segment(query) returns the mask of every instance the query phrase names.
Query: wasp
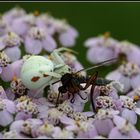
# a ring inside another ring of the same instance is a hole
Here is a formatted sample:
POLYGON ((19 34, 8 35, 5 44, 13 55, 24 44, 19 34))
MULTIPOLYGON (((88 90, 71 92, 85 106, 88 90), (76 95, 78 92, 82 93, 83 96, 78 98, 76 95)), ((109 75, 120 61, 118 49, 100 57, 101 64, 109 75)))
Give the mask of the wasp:
MULTIPOLYGON (((81 89, 82 90, 86 90, 89 86, 91 86, 90 93, 90 98, 93 110, 95 111, 95 107, 93 101, 93 95, 95 87, 96 86, 103 86, 108 84, 112 82, 112 80, 108 80, 103 78, 99 78, 98 76, 98 72, 96 71, 93 75, 84 77, 86 76, 79 75, 80 72, 90 70, 95 68, 100 67, 115 60, 116 60, 116 58, 112 58, 114 59, 107 60, 97 64, 97 65, 84 69, 82 69, 74 73, 67 73, 63 75, 59 81, 61 81, 62 84, 63 85, 58 88, 59 93, 57 98, 56 107, 58 106, 58 105, 60 94, 63 94, 68 93, 69 94, 69 98, 72 94, 72 99, 70 100, 72 104, 74 102, 74 98, 75 94, 78 94, 81 98, 81 99, 85 100, 80 94, 81 89), (81 84, 82 84, 85 83, 85 84, 84 88, 81 84)), ((56 83, 55 81, 54 85, 56 83)))

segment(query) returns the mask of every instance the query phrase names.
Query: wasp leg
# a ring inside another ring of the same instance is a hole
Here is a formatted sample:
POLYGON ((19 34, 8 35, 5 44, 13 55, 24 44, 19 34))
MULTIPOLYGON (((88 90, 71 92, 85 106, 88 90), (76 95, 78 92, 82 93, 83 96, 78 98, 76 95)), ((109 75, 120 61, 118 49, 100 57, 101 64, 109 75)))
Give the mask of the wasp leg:
POLYGON ((86 86, 83 88, 82 87, 83 90, 87 89, 91 84, 92 86, 91 87, 90 94, 90 98, 93 110, 94 111, 96 112, 93 100, 93 95, 96 83, 97 75, 98 77, 98 72, 95 73, 95 74, 91 76, 87 82, 86 86))
POLYGON ((85 98, 84 99, 80 93, 78 93, 78 94, 82 100, 86 100, 87 98, 88 97, 85 98))
POLYGON ((90 98, 92 106, 93 111, 96 112, 95 106, 93 100, 93 95, 95 87, 95 84, 93 84, 90 91, 90 98))
POLYGON ((72 103, 74 103, 75 99, 73 98, 75 98, 73 92, 72 95, 72 99, 69 101, 72 103))
POLYGON ((61 93, 59 91, 56 102, 56 107, 58 107, 60 95, 61 93))
POLYGON ((81 91, 82 90, 86 90, 92 83, 92 85, 95 84, 98 74, 97 70, 96 73, 90 77, 85 86, 85 87, 80 86, 81 91))

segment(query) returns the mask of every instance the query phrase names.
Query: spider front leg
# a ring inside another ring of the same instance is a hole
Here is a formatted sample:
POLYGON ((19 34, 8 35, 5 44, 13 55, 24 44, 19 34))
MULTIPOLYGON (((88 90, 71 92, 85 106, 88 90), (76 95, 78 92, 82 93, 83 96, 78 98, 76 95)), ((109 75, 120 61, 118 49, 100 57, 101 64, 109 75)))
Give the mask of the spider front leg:
POLYGON ((66 65, 62 57, 61 58, 61 53, 59 52, 64 51, 70 51, 70 49, 64 48, 60 48, 55 50, 51 53, 51 57, 55 67, 54 66, 54 70, 57 74, 58 73, 62 75, 66 73, 70 73, 71 69, 68 65, 66 65))
POLYGON ((51 53, 51 57, 56 64, 65 64, 64 60, 62 59, 60 51, 61 52, 62 51, 66 51, 76 53, 76 52, 70 49, 66 48, 58 48, 60 49, 56 49, 51 53))

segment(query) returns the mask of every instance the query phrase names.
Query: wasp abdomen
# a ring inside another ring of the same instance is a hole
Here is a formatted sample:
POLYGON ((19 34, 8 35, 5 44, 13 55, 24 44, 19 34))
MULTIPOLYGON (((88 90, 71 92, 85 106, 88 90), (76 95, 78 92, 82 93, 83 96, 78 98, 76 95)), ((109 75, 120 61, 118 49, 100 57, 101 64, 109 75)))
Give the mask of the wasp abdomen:
POLYGON ((103 78, 97 78, 95 84, 98 86, 103 86, 108 84, 112 82, 112 80, 108 80, 103 78))

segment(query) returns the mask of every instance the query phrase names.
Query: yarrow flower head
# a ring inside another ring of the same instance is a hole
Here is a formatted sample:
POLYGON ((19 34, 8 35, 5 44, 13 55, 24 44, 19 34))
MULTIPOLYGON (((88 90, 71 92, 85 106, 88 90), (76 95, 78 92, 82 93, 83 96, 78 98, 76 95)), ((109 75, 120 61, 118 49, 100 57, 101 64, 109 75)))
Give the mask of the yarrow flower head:
POLYGON ((10 124, 13 120, 14 119, 15 109, 16 109, 15 106, 14 102, 7 99, 4 99, 0 98, 0 114, 2 118, 0 120, 0 125, 2 126, 6 126, 10 124))
POLYGON ((32 27, 28 32, 25 38, 25 49, 27 53, 36 54, 42 53, 41 52, 43 48, 47 51, 50 52, 52 52, 56 47, 56 43, 52 37, 48 34, 47 33, 43 28, 36 27, 32 27))
POLYGON ((21 44, 21 39, 18 35, 13 32, 8 32, 8 33, 4 35, 4 36, 0 38, 0 50, 4 50, 4 52, 8 55, 11 60, 11 61, 15 61, 19 59, 21 55, 21 51, 20 51, 19 47, 21 44))
POLYGON ((115 103, 113 101, 112 97, 104 96, 98 96, 96 99, 96 105, 94 105, 98 108, 111 108, 115 109, 115 103))
POLYGON ((22 83, 21 79, 19 79, 15 77, 14 77, 11 83, 10 84, 11 89, 12 93, 13 93, 18 97, 22 96, 23 95, 27 94, 27 89, 22 83))
POLYGON ((120 41, 122 42, 118 43, 116 47, 119 49, 118 53, 121 57, 121 54, 124 58, 122 59, 125 60, 129 62, 137 64, 139 67, 140 65, 139 59, 140 57, 140 51, 139 46, 136 45, 128 41, 120 41))
POLYGON ((138 122, 138 116, 140 113, 140 67, 139 69, 140 50, 137 45, 131 43, 126 41, 119 41, 111 37, 108 31, 100 36, 88 39, 85 43, 85 45, 88 49, 87 58, 90 62, 98 65, 85 69, 75 54, 78 53, 73 50, 64 47, 72 47, 76 44, 76 40, 79 35, 76 29, 68 23, 66 19, 58 19, 47 13, 41 13, 36 10, 33 12, 27 13, 24 9, 16 7, 0 15, 0 99, 0 138, 27 138, 48 139, 52 138, 69 139, 75 138, 79 139, 84 138, 89 138, 93 139, 100 138, 139 138, 140 136, 139 130, 136 129, 138 122), (89 70, 93 68, 99 67, 104 64, 110 72, 105 78, 93 75, 92 76, 88 75, 89 70), (107 59, 110 64, 116 64, 118 68, 112 71, 110 65, 105 63, 107 59), (119 58, 117 59, 110 60, 108 60, 113 58, 119 58), (91 109, 91 104, 92 103, 93 109, 91 109))
POLYGON ((85 46, 89 48, 88 52, 87 53, 87 58, 90 62, 94 64, 102 62, 105 60, 107 60, 117 57, 117 50, 116 46, 119 42, 116 40, 110 37, 109 33, 107 31, 105 34, 98 37, 93 38, 89 38, 85 43, 85 46))
POLYGON ((26 114, 31 115, 33 117, 37 117, 35 116, 39 113, 38 110, 37 105, 36 104, 32 102, 30 98, 25 96, 21 96, 20 98, 16 100, 16 107, 17 115, 19 115, 19 113, 23 113, 22 112, 26 114))
POLYGON ((125 63, 120 66, 119 67, 119 68, 109 73, 106 77, 107 79, 119 81, 122 85, 123 83, 124 89, 124 91, 125 93, 131 90, 131 88, 135 89, 136 88, 139 86, 140 75, 140 71, 139 67, 135 64, 130 62, 126 62, 128 63, 125 63))
POLYGON ((2 73, 2 68, 8 66, 6 65, 10 64, 10 62, 11 62, 9 57, 2 51, 1 53, 0 51, 0 73, 2 73))

